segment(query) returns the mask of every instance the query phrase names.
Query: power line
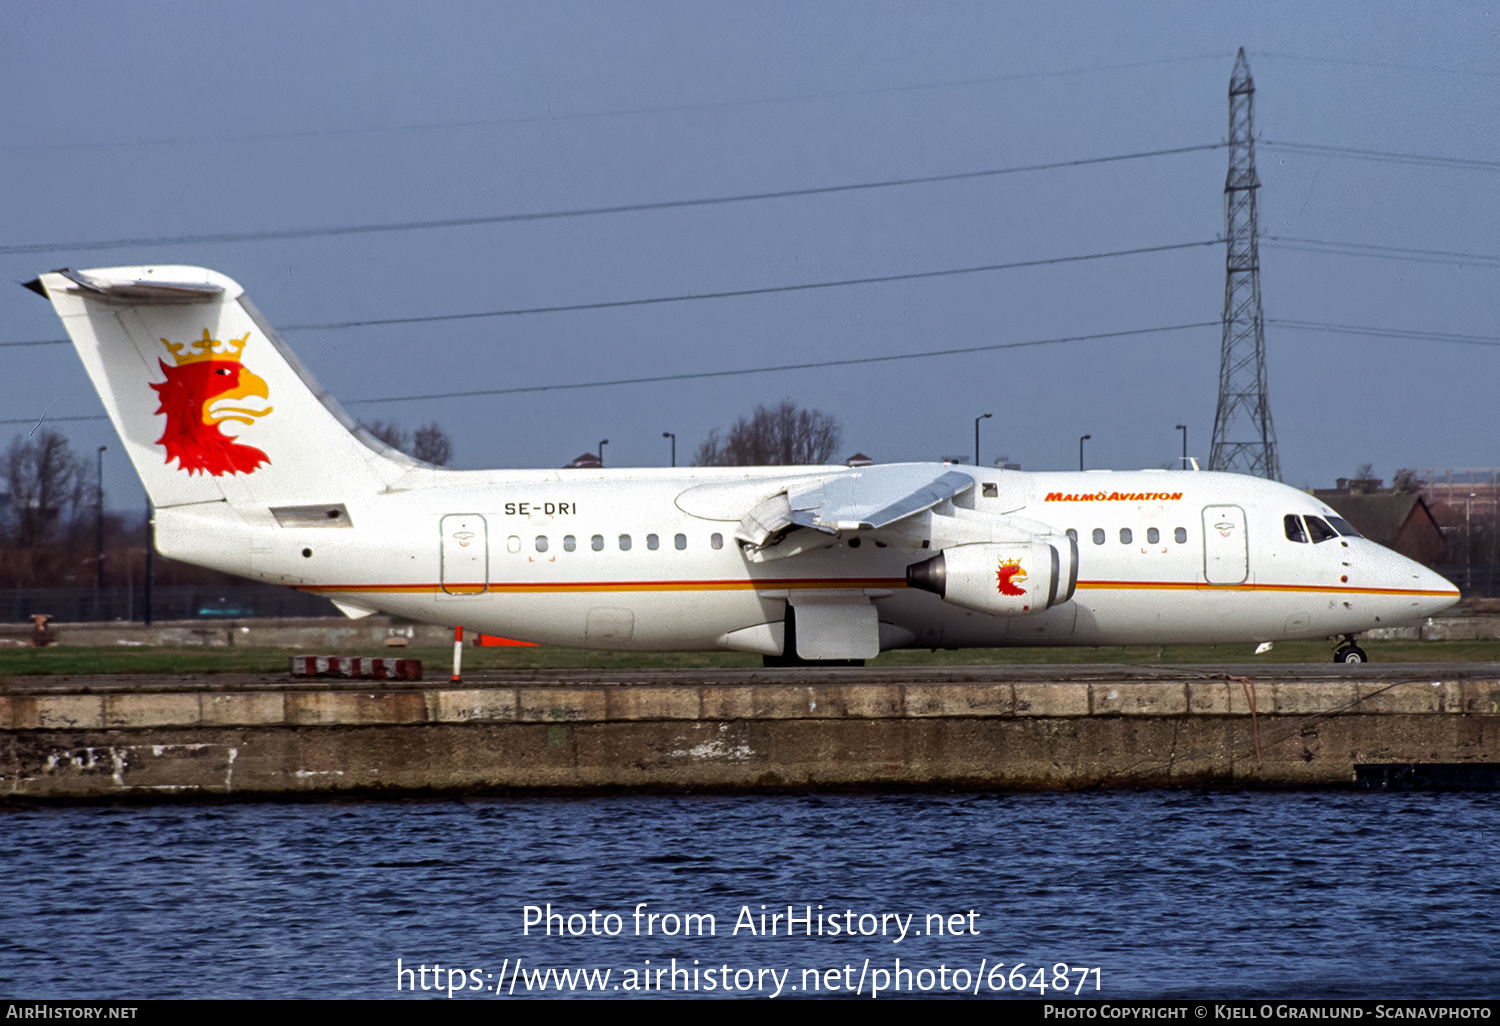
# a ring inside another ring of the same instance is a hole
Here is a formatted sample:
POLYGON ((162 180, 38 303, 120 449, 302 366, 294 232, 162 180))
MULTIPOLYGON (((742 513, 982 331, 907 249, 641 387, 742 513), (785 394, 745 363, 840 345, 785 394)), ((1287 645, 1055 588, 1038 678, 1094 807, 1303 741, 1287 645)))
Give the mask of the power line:
MULTIPOLYGON (((364 327, 438 322, 662 304, 921 279, 1082 261, 1218 244, 1219 239, 1198 242, 1010 263, 783 286, 625 300, 449 314, 283 325, 281 331, 339 330, 364 327)), ((1267 243, 1277 248, 1342 255, 1371 256, 1431 263, 1464 263, 1482 266, 1500 266, 1500 255, 1393 247, 1286 236, 1265 236, 1267 243)), ((71 344, 68 339, 0 342, 0 348, 71 344)))
POLYGON ((1125 256, 1164 252, 1220 244, 1218 239, 1080 255, 957 268, 779 286, 578 304, 459 313, 289 325, 284 330, 336 330, 361 327, 453 321, 510 316, 604 309, 740 297, 925 279, 1095 260, 1125 256))
MULTIPOLYGON (((461 313, 284 325, 280 331, 337 330, 364 327, 438 322, 651 305, 739 297, 931 278, 1076 262, 1156 252, 1162 252, 1217 244, 1217 239, 1163 246, 950 269, 780 286, 588 303, 461 313)), ((0 342, 0 347, 16 347, 70 344, 67 339, 0 342)))
POLYGON ((1500 336, 1473 335, 1381 327, 1365 327, 1296 320, 1267 318, 1266 323, 1298 330, 1340 334, 1359 335, 1382 338, 1428 341, 1489 347, 1500 347, 1500 336))
POLYGON ((1500 255, 1386 246, 1286 236, 1265 236, 1267 243, 1277 248, 1344 255, 1364 256, 1443 264, 1459 263, 1483 266, 1500 267, 1500 255))
MULTIPOLYGON (((714 197, 523 213, 256 232, 222 233, 0 245, 0 256, 67 251, 98 251, 132 247, 251 242, 464 227, 720 205, 965 180, 1209 151, 1225 147, 1223 142, 976 171, 714 197)), ((1482 160, 1267 140, 1261 144, 1294 152, 1464 170, 1500 171, 1500 161, 1482 160)))
POLYGON ((1468 170, 1500 171, 1500 161, 1485 160, 1354 148, 1326 145, 1263 140, 1261 146, 1316 155, 1343 157, 1385 162, 1468 170))
POLYGON ((864 357, 718 371, 674 374, 590 382, 477 390, 410 396, 385 397, 350 400, 349 404, 382 403, 491 396, 714 378, 910 360, 1123 337, 1217 326, 1218 320, 1195 323, 1047 339, 871 357, 864 357))
MULTIPOLYGON (((910 360, 1135 336, 1218 326, 1219 320, 1037 340, 897 354, 714 371, 682 373, 596 381, 413 395, 382 397, 348 400, 345 405, 400 402, 489 396, 608 387, 637 384, 716 378, 910 360)), ((91 421, 108 419, 101 415, 45 418, 51 421, 91 421)), ((36 418, 0 419, 0 425, 34 423, 36 418)))
POLYGON ((558 113, 549 108, 544 115, 354 128, 242 134, 195 138, 166 138, 109 142, 0 144, 0 152, 217 144, 368 135, 550 123, 593 119, 797 103, 813 100, 981 86, 1020 80, 1057 77, 1141 68, 1205 60, 1222 60, 1223 52, 1137 62, 1050 71, 1023 72, 931 83, 921 83, 850 90, 832 90, 794 95, 641 107, 558 113))
MULTIPOLYGON (((464 227, 698 207, 957 181, 1209 151, 1225 147, 1224 142, 956 173, 722 196, 524 213, 253 232, 204 234, 0 245, 0 256, 69 251, 98 251, 132 247, 238 243, 464 227)), ((1500 161, 1492 161, 1268 140, 1261 144, 1294 152, 1456 169, 1500 171, 1500 161)))
POLYGON ((0 253, 5 255, 70 251, 94 251, 143 246, 237 243, 476 226, 697 207, 860 191, 892 187, 949 182, 1209 151, 1224 147, 1222 143, 1200 145, 956 173, 712 197, 524 213, 255 232, 221 233, 67 242, 47 242, 0 246, 0 253))
POLYGON ((90 415, 86 416, 66 416, 62 417, 46 416, 39 419, 35 417, 27 418, 12 418, 0 420, 0 425, 10 425, 40 423, 44 421, 48 423, 92 421, 100 421, 109 419, 104 415, 90 415))
POLYGON ((1466 74, 1490 77, 1500 77, 1500 72, 1428 65, 1417 65, 1372 61, 1364 61, 1307 55, 1280 54, 1263 51, 1253 51, 1257 56, 1280 60, 1299 61, 1303 62, 1379 68, 1445 74, 1466 74))
MULTIPOLYGON (((897 361, 1116 338, 1220 326, 1221 321, 1215 320, 1115 332, 901 354, 739 369, 561 384, 348 400, 344 405, 387 403, 556 391, 735 376, 897 361)), ((1500 336, 1473 335, 1268 318, 1265 323, 1295 330, 1495 347, 1500 347, 1500 336)), ((107 420, 103 415, 45 417, 46 422, 78 422, 107 420)), ((0 426, 36 423, 37 417, 0 419, 0 426)))

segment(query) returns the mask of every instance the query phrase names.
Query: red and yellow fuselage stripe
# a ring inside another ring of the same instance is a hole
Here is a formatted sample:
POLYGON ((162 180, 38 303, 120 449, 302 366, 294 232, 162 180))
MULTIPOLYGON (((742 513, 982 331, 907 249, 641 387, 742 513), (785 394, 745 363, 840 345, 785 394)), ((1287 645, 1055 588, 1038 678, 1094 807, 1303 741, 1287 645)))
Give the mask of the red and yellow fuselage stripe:
MULTIPOLYGON (((298 590, 314 593, 358 594, 363 593, 405 594, 480 593, 507 594, 557 594, 634 592, 818 590, 882 590, 908 587, 904 578, 803 578, 799 579, 643 580, 564 582, 492 582, 487 585, 478 583, 350 584, 302 585, 298 590)), ((1310 593, 1391 596, 1446 597, 1457 595, 1457 591, 1443 590, 1357 587, 1344 584, 1316 585, 1255 583, 1221 584, 1187 581, 1123 581, 1079 580, 1076 589, 1096 591, 1177 591, 1310 593)))
POLYGON ((1315 585, 1259 583, 1213 584, 1198 582, 1145 581, 1080 581, 1076 582, 1078 590, 1123 590, 1236 592, 1325 593, 1367 595, 1447 597, 1458 595, 1457 590, 1407 589, 1358 587, 1345 584, 1315 585))

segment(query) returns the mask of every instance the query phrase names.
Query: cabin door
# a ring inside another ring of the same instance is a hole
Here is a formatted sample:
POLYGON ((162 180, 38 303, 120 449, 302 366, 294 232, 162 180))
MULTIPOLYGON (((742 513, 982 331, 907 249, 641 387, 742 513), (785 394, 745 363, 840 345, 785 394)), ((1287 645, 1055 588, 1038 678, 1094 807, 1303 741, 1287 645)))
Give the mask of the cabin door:
POLYGON ((441 543, 440 573, 442 591, 447 594, 480 595, 488 590, 488 550, 486 521, 479 514, 454 514, 443 516, 440 521, 441 543))
POLYGON ((1229 505, 1205 507, 1203 511, 1204 553, 1205 579, 1210 584, 1230 585, 1243 583, 1248 575, 1248 544, 1245 513, 1241 507, 1229 505))

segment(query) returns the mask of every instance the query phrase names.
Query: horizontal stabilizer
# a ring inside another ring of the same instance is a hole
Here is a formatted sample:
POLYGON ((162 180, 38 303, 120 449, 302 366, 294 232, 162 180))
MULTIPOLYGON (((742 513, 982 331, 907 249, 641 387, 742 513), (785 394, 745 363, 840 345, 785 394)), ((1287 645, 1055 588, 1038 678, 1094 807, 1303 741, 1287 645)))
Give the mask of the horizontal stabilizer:
POLYGON ((223 286, 212 282, 158 281, 141 276, 115 279, 102 277, 79 271, 65 269, 56 272, 82 289, 104 299, 136 305, 169 304, 216 301, 225 291, 223 286))

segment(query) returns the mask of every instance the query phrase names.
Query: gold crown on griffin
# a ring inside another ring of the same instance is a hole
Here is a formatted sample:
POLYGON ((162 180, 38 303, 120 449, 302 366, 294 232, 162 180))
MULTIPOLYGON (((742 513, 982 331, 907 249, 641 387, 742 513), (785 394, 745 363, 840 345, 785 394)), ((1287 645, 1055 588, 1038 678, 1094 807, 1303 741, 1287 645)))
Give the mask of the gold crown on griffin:
POLYGON ((241 338, 221 341, 212 337, 209 329, 205 328, 201 339, 186 344, 174 343, 165 338, 159 339, 173 355, 177 366, 182 366, 193 363, 217 360, 235 362, 240 362, 240 354, 248 342, 250 332, 241 338))

